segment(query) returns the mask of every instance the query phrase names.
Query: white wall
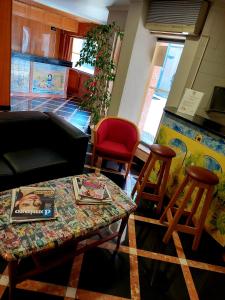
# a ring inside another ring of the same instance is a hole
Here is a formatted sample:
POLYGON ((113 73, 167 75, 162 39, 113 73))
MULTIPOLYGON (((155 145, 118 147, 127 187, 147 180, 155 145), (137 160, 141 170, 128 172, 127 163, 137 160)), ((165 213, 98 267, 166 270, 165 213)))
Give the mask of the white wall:
POLYGON ((138 26, 137 32, 131 57, 130 65, 129 66, 126 80, 126 84, 124 88, 120 105, 118 115, 121 117, 127 118, 138 124, 142 111, 145 99, 145 94, 149 78, 150 69, 156 42, 156 38, 150 34, 148 30, 145 29, 143 25, 142 20, 140 20, 138 26))
POLYGON ((184 54, 181 59, 171 91, 167 105, 178 106, 184 91, 185 87, 188 87, 198 91, 204 92, 204 96, 198 109, 197 114, 207 117, 206 110, 208 107, 214 86, 225 86, 225 0, 213 0, 211 4, 209 12, 200 38, 196 41, 187 41, 184 50, 184 54), (187 58, 190 54, 190 59, 187 58))
POLYGON ((128 6, 126 7, 113 7, 113 6, 108 8, 109 10, 109 14, 107 22, 107 23, 111 24, 109 23, 115 22, 120 28, 120 30, 124 32, 125 31, 125 27, 128 13, 128 6))
POLYGON ((146 7, 144 6, 147 4, 142 1, 132 1, 128 13, 125 29, 125 33, 118 64, 117 74, 112 93, 112 100, 108 115, 117 115, 121 117, 126 118, 138 124, 144 101, 144 96, 150 70, 151 62, 156 42, 156 38, 150 34, 148 30, 144 27, 146 7))
MULTIPOLYGON (((172 106, 177 107, 179 104, 186 86, 198 91, 204 92, 205 94, 199 107, 197 114, 207 116, 205 111, 208 107, 214 86, 225 86, 225 0, 211 0, 210 8, 202 33, 200 37, 188 37, 186 41, 182 56, 177 71, 168 99, 167 106, 172 106)), ((151 62, 156 40, 144 27, 143 4, 139 1, 135 1, 131 3, 125 28, 125 34, 120 56, 116 80, 114 84, 112 96, 112 103, 109 110, 109 114, 116 115, 127 118, 133 121, 137 124, 141 113, 148 76, 151 66, 151 62)))
POLYGON ((201 91, 205 93, 205 95, 202 101, 198 110, 198 114, 206 116, 205 111, 208 107, 213 90, 214 86, 225 86, 225 0, 216 0, 212 5, 202 34, 209 37, 209 40, 200 65, 193 84, 193 89, 201 91))

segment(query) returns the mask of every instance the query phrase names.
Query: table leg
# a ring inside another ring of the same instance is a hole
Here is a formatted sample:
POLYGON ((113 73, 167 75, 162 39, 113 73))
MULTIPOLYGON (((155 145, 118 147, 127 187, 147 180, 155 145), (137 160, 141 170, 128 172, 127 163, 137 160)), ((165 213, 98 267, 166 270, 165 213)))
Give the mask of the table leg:
POLYGON ((115 252, 117 252, 119 248, 122 235, 125 228, 128 222, 129 216, 127 216, 123 218, 122 219, 118 234, 117 243, 116 247, 115 252))
POLYGON ((9 277, 9 300, 14 300, 14 293, 16 285, 17 270, 18 262, 16 261, 11 261, 11 263, 10 261, 8 265, 9 277))

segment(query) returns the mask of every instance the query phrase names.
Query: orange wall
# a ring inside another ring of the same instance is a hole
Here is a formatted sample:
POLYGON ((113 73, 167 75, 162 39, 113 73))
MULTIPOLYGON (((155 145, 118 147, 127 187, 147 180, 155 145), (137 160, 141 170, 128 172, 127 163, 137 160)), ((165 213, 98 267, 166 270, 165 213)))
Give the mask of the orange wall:
POLYGON ((8 1, 0 1, 0 86, 1 84, 0 93, 0 106, 5 107, 5 108, 10 105, 10 76, 11 54, 11 13, 12 1, 10 0, 6 0, 8 1))

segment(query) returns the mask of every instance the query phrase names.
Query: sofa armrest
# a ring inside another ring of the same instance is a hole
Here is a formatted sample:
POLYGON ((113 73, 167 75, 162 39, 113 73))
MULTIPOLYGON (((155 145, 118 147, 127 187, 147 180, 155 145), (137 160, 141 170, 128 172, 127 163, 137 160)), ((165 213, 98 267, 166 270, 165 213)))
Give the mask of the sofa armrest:
POLYGON ((83 172, 83 168, 84 166, 89 137, 84 133, 80 130, 65 120, 59 117, 55 114, 51 112, 45 113, 48 115, 52 124, 52 131, 55 136, 55 140, 56 140, 54 144, 57 145, 57 149, 61 152, 67 157, 71 164, 74 174, 79 174, 83 172))

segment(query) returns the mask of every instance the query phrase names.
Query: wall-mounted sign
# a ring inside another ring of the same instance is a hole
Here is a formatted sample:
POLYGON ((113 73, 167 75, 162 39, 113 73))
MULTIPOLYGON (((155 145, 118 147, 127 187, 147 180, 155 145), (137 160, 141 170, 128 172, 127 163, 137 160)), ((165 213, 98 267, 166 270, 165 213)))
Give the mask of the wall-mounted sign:
POLYGON ((187 88, 186 89, 177 111, 179 112, 193 116, 194 116, 202 99, 204 95, 204 93, 187 88))

